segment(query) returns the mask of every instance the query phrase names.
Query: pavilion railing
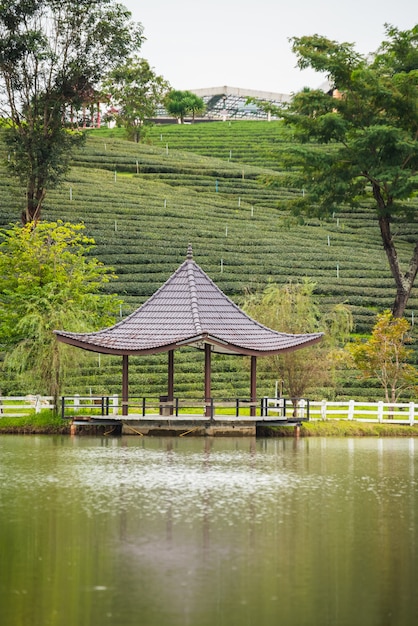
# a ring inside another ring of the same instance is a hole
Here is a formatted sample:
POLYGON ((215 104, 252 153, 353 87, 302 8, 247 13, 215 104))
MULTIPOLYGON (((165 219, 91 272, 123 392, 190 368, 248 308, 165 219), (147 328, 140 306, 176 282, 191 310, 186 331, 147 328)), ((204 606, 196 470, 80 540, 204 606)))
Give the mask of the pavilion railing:
POLYGON ((310 403, 309 399, 299 398, 287 398, 283 397, 275 398, 263 397, 261 400, 261 417, 265 419, 270 419, 275 418, 284 421, 308 421, 310 416, 310 403))
POLYGON ((213 419, 217 414, 221 414, 238 418, 250 415, 259 416, 263 413, 260 403, 246 398, 229 399, 199 398, 192 398, 180 399, 176 397, 170 400, 167 396, 151 397, 129 397, 129 402, 125 406, 118 395, 107 396, 93 395, 83 396, 76 394, 72 396, 62 396, 61 401, 61 414, 63 419, 82 417, 100 417, 112 419, 124 417, 130 418, 161 417, 174 417, 189 416, 213 419))

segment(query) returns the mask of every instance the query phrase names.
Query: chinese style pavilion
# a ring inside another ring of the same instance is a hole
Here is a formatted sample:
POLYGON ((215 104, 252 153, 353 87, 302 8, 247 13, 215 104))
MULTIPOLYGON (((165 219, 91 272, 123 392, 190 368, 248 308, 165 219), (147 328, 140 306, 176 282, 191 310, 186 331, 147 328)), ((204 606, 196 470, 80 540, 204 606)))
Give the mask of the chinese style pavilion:
POLYGON ((184 346, 190 346, 203 350, 205 354, 204 377, 204 395, 207 402, 211 397, 211 359, 213 353, 250 356, 251 360, 250 396, 252 414, 255 414, 256 390, 256 359, 260 357, 303 348, 321 341, 322 333, 304 334, 291 334, 279 332, 268 328, 251 318, 221 291, 194 260, 191 246, 189 246, 186 259, 168 280, 143 304, 134 312, 113 326, 96 332, 82 333, 55 331, 58 340, 89 351, 122 356, 122 414, 128 415, 129 388, 128 377, 128 359, 130 355, 141 355, 168 352, 168 370, 167 401, 174 398, 174 351, 184 346))

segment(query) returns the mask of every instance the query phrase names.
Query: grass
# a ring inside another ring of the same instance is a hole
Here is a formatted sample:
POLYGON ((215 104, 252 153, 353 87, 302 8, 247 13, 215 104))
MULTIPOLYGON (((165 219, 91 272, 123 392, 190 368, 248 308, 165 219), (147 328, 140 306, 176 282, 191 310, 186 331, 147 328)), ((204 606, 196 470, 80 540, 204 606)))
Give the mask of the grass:
POLYGON ((54 414, 49 410, 44 410, 37 413, 31 410, 27 415, 20 417, 4 417, 0 418, 0 433, 17 434, 68 434, 70 427, 69 422, 54 414))
MULTIPOLYGON (((360 437, 364 436, 375 437, 390 437, 394 436, 413 437, 418 436, 418 426, 398 425, 395 424, 363 423, 333 419, 329 419, 324 421, 307 422, 303 423, 300 429, 300 436, 313 437, 360 437)), ((278 437, 286 437, 295 436, 294 427, 288 426, 264 426, 262 430, 263 436, 278 437)))

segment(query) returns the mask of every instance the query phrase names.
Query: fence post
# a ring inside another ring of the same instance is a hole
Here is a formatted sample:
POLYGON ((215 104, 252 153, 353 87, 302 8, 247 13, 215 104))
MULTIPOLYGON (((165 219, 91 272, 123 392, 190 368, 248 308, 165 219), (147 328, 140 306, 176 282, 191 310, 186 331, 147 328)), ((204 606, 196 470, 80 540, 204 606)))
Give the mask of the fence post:
POLYGON ((113 415, 118 415, 119 402, 118 399, 118 394, 114 394, 113 397, 113 415))
POLYGON ((41 396, 39 395, 36 396, 35 405, 35 412, 36 414, 40 413, 41 407, 41 396))
POLYGON ((326 420, 327 418, 327 401, 324 399, 323 398, 321 405, 321 418, 322 420, 326 420))
POLYGON ((80 396, 79 394, 75 394, 74 397, 74 404, 73 409, 74 407, 74 412, 76 412, 79 410, 80 404, 80 396))
POLYGON ((383 413, 384 405, 383 401, 379 401, 378 403, 378 407, 377 416, 379 422, 381 423, 383 419, 383 413))
POLYGON ((410 402, 409 405, 409 423, 412 427, 414 425, 415 413, 415 404, 414 402, 410 402))
POLYGON ((351 399, 349 402, 348 411, 348 420, 353 420, 354 415, 355 401, 351 399))

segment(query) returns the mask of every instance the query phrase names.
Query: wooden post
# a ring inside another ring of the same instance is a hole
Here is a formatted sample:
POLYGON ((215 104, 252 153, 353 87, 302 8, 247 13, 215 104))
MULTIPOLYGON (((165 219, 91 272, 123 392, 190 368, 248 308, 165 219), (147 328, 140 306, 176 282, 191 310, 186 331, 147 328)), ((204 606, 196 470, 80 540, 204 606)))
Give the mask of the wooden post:
MULTIPOLYGON (((172 402, 174 398, 174 350, 169 350, 168 355, 168 373, 167 396, 167 401, 172 402)), ((173 405, 169 409, 169 414, 172 415, 173 413, 173 405)))
MULTIPOLYGON (((250 397, 251 403, 255 403, 257 399, 257 392, 256 390, 257 386, 256 382, 257 376, 256 377, 257 360, 255 356, 251 356, 251 368, 250 391, 250 397)), ((256 407, 251 404, 250 411, 250 416, 256 416, 256 407)))
MULTIPOLYGON (((205 343, 205 378, 204 382, 205 390, 205 403, 210 402, 211 396, 211 346, 209 343, 205 343)), ((206 405, 205 410, 205 417, 212 417, 211 412, 211 407, 206 405)))
POLYGON ((129 390, 128 373, 128 355, 123 355, 122 360, 122 415, 127 417, 128 413, 129 390))

